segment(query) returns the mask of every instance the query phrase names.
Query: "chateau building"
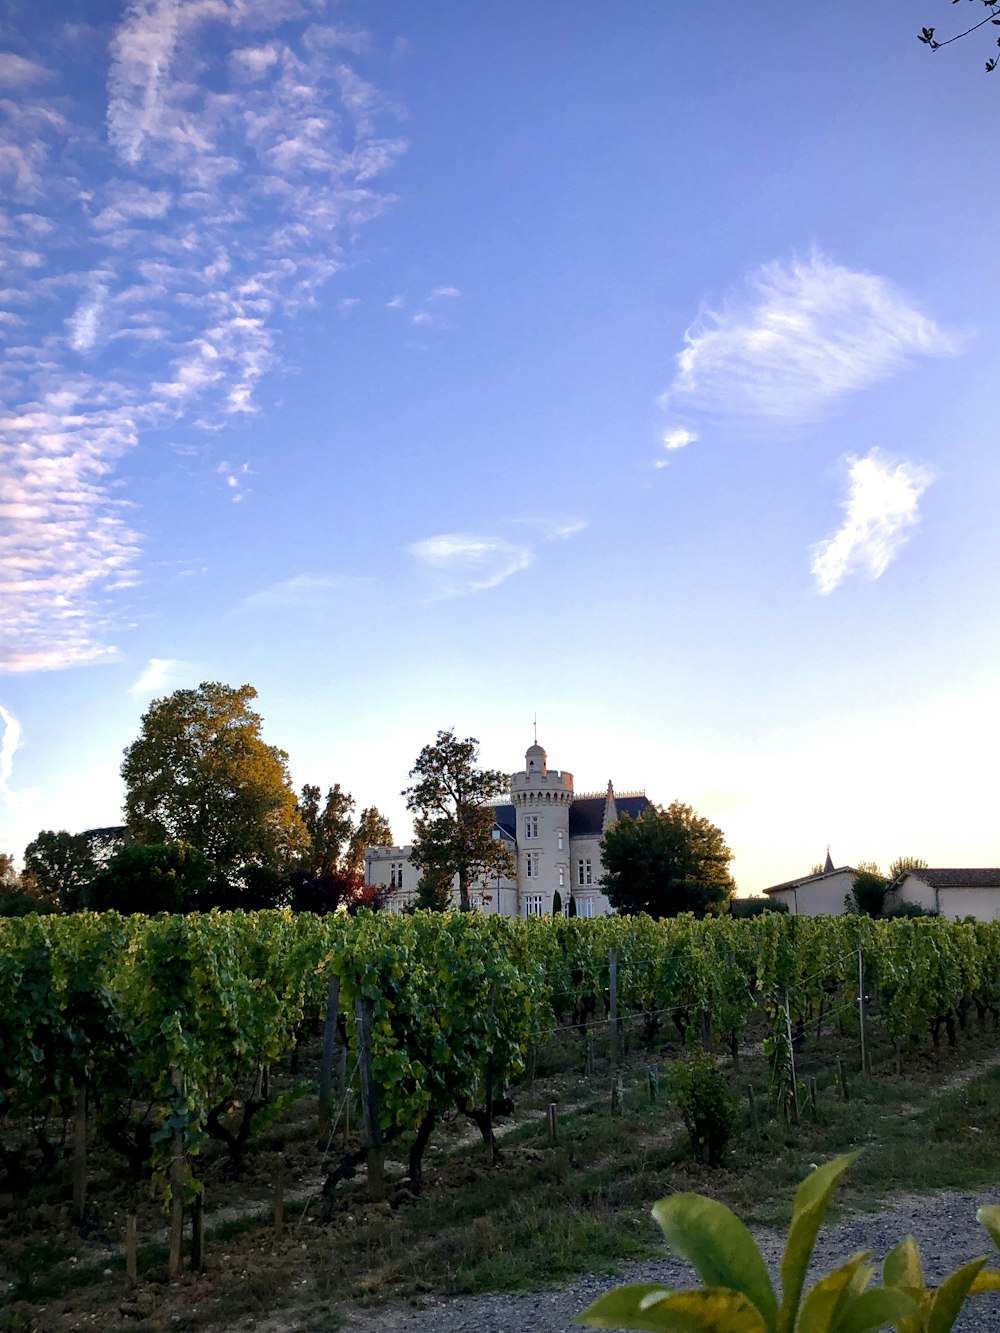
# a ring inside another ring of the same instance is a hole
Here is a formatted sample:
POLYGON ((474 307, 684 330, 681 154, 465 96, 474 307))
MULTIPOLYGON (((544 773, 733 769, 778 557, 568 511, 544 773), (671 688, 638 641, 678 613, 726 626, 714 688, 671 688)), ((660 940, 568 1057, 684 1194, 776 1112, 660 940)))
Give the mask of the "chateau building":
MULTIPOLYGON (((538 916, 551 914, 556 891, 566 913, 572 894, 578 915, 588 917, 608 914, 613 910, 602 889, 601 835, 624 813, 635 819, 650 803, 642 792, 615 793, 610 780, 605 793, 576 795, 572 773, 548 768, 546 752, 536 741, 526 751, 524 769, 510 776, 510 802, 496 805, 493 836, 509 848, 516 871, 512 876, 489 876, 471 889, 472 905, 481 911, 509 916, 538 916)), ((365 855, 365 878, 368 883, 384 885, 391 889, 390 910, 400 911, 415 900, 420 872, 410 859, 412 846, 368 848, 365 855)), ((452 898, 458 903, 457 875, 452 898)))

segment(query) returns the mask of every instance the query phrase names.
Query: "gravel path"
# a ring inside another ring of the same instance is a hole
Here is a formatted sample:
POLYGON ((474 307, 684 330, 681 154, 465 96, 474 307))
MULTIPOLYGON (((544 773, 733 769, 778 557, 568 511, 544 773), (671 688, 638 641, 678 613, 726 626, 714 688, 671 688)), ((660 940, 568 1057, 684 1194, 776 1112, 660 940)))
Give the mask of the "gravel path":
MULTIPOLYGON (((566 1288, 527 1295, 496 1295, 425 1301, 420 1308, 387 1307, 352 1314, 350 1327, 356 1333, 498 1333, 580 1333, 572 1319, 605 1290, 626 1281, 660 1281, 669 1286, 692 1284, 692 1271, 680 1262, 646 1261, 629 1267, 619 1280, 585 1276, 566 1288)), ((903 1198, 880 1214, 856 1214, 821 1234, 816 1251, 817 1269, 828 1271, 860 1249, 871 1249, 878 1261, 909 1232, 920 1244, 928 1279, 935 1282, 962 1263, 993 1249, 988 1237, 975 1221, 976 1208, 987 1203, 1000 1203, 1000 1188, 980 1196, 948 1192, 936 1196, 903 1198)), ((996 1333, 1000 1328, 1000 1298, 1000 1294, 975 1298, 957 1322, 954 1333, 996 1333)), ((759 1231, 754 1234, 774 1270, 779 1260, 783 1241, 775 1232, 759 1231)), ((285 1323, 286 1333, 311 1333, 321 1327, 312 1319, 306 1324, 285 1323)))

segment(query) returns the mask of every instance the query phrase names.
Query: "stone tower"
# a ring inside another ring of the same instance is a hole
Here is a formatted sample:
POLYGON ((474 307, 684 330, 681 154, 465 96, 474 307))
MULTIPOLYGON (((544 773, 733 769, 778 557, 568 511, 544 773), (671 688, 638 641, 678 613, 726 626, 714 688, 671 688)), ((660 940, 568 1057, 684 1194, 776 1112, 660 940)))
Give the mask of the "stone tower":
POLYGON ((517 880, 521 902, 519 914, 523 915, 525 896, 541 894, 543 898, 541 911, 551 913, 553 893, 558 889, 565 906, 571 887, 570 874, 569 814, 573 798, 573 776, 570 772, 548 770, 546 751, 536 741, 526 750, 524 770, 511 775, 511 799, 515 808, 518 867, 517 880))

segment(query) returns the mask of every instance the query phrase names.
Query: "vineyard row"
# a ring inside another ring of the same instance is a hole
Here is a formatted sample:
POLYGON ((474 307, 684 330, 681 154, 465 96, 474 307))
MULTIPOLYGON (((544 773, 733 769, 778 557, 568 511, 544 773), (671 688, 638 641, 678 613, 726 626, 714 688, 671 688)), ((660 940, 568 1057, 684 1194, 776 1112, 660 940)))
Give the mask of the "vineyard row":
POLYGON ((315 916, 277 911, 147 918, 86 914, 0 920, 0 1167, 9 1188, 27 1188, 38 1158, 58 1151, 59 1136, 84 1115, 90 1133, 126 1157, 137 1176, 148 1169, 176 1196, 184 1174, 188 1193, 198 1192, 189 1165, 208 1135, 221 1140, 237 1163, 252 1129, 281 1113, 281 1099, 268 1095, 267 1071, 285 1057, 292 1065, 303 1036, 327 1028, 327 1068, 335 1051, 376 1119, 366 1127, 366 1139, 407 1144, 413 1178, 437 1121, 453 1109, 470 1116, 490 1135, 494 1105, 504 1101, 532 1051, 558 1027, 605 1024, 612 1004, 619 1015, 644 1015, 648 1040, 665 1024, 736 1052, 751 1015, 763 1008, 777 1049, 833 1011, 855 1024, 866 993, 877 998, 878 1021, 900 1050, 977 1008, 981 1017, 1000 1008, 1000 923, 767 916, 749 920, 624 918, 515 920, 471 914, 315 916))

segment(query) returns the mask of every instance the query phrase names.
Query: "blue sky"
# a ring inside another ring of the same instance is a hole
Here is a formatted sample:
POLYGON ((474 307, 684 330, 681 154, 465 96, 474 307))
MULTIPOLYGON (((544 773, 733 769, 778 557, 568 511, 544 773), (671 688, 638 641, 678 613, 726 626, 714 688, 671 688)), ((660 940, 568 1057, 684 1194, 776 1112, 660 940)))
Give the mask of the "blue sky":
POLYGON ((294 783, 342 784, 388 813, 400 842, 410 834, 399 794, 417 751, 444 726, 478 738, 487 765, 518 767, 537 712, 540 740, 583 789, 643 787, 655 801, 687 800, 728 834, 741 892, 803 873, 831 847, 838 864, 916 854, 939 866, 996 864, 998 461, 994 380, 997 183, 981 146, 1000 88, 982 69, 992 36, 931 54, 914 39, 919 24, 958 25, 973 13, 927 0, 922 14, 846 0, 835 17, 810 6, 632 3, 328 4, 323 0, 154 0, 97 6, 60 0, 45 9, 15 5, 0 30, 1 508, 5 578, 0 613, 0 847, 18 853, 42 827, 79 829, 120 819, 119 762, 152 697, 208 679, 256 686, 267 739, 288 751, 294 783))

